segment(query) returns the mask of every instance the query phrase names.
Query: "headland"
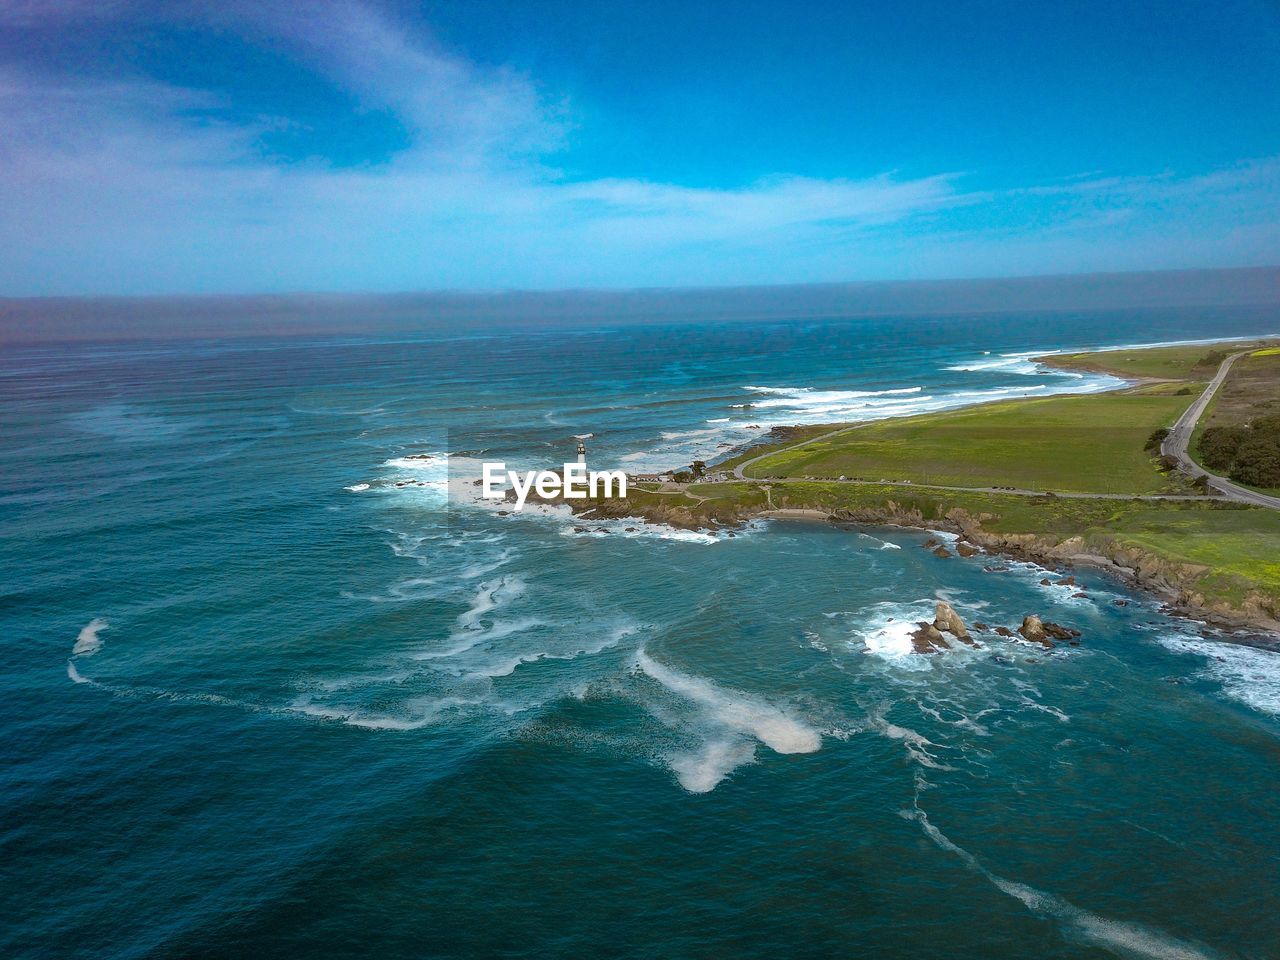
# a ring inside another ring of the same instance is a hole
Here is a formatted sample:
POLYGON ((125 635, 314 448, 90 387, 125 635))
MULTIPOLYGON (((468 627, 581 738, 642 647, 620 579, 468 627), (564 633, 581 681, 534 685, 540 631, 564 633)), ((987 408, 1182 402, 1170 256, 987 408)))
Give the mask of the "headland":
MULTIPOLYGON (((1233 630, 1280 634, 1280 511, 1215 488, 1212 479, 1234 463, 1199 463, 1206 424, 1242 433, 1266 454, 1268 414, 1280 412, 1280 351, 1275 340, 1260 339, 1042 356, 1036 362, 1063 369, 1107 373, 1125 380, 1122 387, 1107 392, 997 401, 939 412, 869 422, 783 428, 708 468, 696 463, 665 482, 632 484, 626 498, 577 501, 570 506, 584 519, 633 517, 692 530, 732 527, 757 518, 817 519, 838 524, 911 526, 955 534, 958 548, 1031 561, 1053 568, 1095 565, 1163 598, 1172 611, 1233 630), (1197 421, 1185 458, 1174 457, 1164 448, 1173 428, 1210 387, 1214 392, 1197 421)), ((1267 500, 1280 489, 1246 486, 1267 500)))

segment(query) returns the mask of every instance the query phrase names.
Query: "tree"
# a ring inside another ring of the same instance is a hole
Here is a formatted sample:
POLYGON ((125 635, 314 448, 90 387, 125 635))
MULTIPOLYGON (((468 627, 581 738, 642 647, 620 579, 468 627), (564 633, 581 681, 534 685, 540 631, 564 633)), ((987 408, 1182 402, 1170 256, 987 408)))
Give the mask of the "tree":
POLYGON ((1251 434, 1255 437, 1269 437, 1273 439, 1280 439, 1280 414, 1273 414, 1254 420, 1250 425, 1251 434))
POLYGON ((694 460, 691 465, 691 471, 695 477, 700 478, 705 474, 706 468, 705 462, 700 460, 694 460))
POLYGON ((1237 451, 1230 475, 1233 480, 1251 486, 1271 488, 1280 488, 1280 441, 1271 437, 1264 436, 1252 438, 1241 444, 1237 451))
POLYGON ((1228 470, 1236 456, 1238 448, 1250 437, 1250 432, 1247 428, 1232 426, 1217 426, 1207 428, 1202 434, 1198 442, 1198 449, 1202 460, 1209 468, 1217 470, 1228 470))
POLYGON ((1145 445, 1144 449, 1148 451, 1157 451, 1168 436, 1171 431, 1167 428, 1159 428, 1151 433, 1145 445))

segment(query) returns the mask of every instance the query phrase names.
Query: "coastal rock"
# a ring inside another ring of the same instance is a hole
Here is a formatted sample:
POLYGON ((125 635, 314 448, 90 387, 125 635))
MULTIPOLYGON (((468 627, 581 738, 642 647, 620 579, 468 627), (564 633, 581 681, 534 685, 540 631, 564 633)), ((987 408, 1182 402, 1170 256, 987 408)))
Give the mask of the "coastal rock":
POLYGON ((1018 631, 1025 639, 1038 641, 1044 639, 1047 635, 1042 621, 1037 615, 1026 615, 1018 631))
POLYGON ((1017 632, 1027 641, 1038 643, 1050 649, 1054 646, 1048 635, 1042 620, 1037 615, 1027 615, 1017 632))
POLYGON ((977 555, 980 551, 978 548, 964 541, 961 541, 956 544, 956 552, 962 557, 971 557, 977 555))
POLYGON ((1129 601, 1121 598, 1117 598, 1112 601, 1113 605, 1119 607, 1124 607, 1128 605, 1129 601))
POLYGON ((1076 579, 1074 575, 1070 575, 1056 582, 1061 586, 1072 586, 1076 585, 1076 579))
POLYGON ((912 633, 911 638, 914 652, 918 654, 929 654, 951 649, 942 633, 932 624, 920 620, 917 630, 912 633))
POLYGON ((970 641, 970 634, 963 620, 949 603, 945 601, 936 601, 934 626, 937 630, 951 634, 964 641, 970 641))
POLYGON ((945 546, 940 545, 932 551, 934 556, 941 558, 950 558, 953 556, 945 546))
POLYGON ((1069 628, 1050 621, 1043 621, 1042 627, 1045 634, 1054 639, 1067 641, 1080 636, 1080 631, 1069 628))
POLYGON ((995 633, 1000 636, 1010 638, 1015 635, 1013 631, 1006 627, 1002 626, 997 626, 995 629, 995 633))
POLYGON ((985 622, 975 621, 972 625, 973 629, 979 632, 987 632, 990 628, 985 622))

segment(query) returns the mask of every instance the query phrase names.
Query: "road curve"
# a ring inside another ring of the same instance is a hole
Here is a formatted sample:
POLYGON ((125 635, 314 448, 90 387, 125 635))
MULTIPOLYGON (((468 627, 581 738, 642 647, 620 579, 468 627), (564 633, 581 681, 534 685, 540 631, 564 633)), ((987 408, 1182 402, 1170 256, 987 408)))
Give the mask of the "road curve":
POLYGON ((1214 377, 1198 399, 1183 413, 1161 445, 1162 454, 1174 457, 1181 471, 1193 477, 1205 477, 1209 485, 1227 498, 1242 503, 1280 509, 1280 498, 1260 493, 1234 483, 1227 478, 1209 473, 1189 456, 1189 444, 1199 420, 1225 379, 1235 360, 1251 351, 1240 351, 1225 358, 1214 377))

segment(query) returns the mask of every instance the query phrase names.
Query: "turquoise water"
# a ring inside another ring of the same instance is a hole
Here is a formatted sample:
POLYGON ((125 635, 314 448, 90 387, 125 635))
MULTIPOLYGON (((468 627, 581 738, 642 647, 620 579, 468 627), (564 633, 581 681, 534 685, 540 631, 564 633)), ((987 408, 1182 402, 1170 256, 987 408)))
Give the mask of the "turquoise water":
POLYGON ((553 513, 501 517, 445 490, 440 455, 552 467, 586 434, 596 465, 675 466, 750 440, 772 424, 881 416, 1005 396, 1105 389, 1107 379, 1058 375, 1026 359, 1034 351, 1272 332, 1273 315, 1243 311, 838 320, 805 324, 631 326, 504 336, 102 345, 11 350, 0 356, 0 621, 3 637, 0 953, 7 957, 555 957, 1273 957, 1279 955, 1280 653, 1227 643, 1101 575, 1078 571, 1085 599, 1030 565, 933 557, 921 532, 770 522, 715 537, 617 522, 585 525, 553 513), (901 623, 928 615, 943 596, 968 619, 1013 625, 1031 611, 1082 630, 1082 645, 1046 652, 999 640, 931 659, 904 654, 901 623))

